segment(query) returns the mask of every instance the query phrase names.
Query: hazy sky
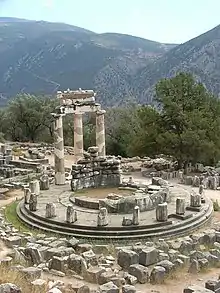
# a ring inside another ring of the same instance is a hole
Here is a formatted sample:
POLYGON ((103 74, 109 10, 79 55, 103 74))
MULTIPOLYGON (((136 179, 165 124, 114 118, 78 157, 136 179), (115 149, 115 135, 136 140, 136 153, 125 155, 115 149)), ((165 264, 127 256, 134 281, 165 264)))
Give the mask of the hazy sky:
POLYGON ((0 0, 0 16, 7 16, 67 23, 82 27, 99 33, 106 32, 115 32, 129 34, 161 42, 178 43, 184 42, 220 24, 220 0, 0 0))

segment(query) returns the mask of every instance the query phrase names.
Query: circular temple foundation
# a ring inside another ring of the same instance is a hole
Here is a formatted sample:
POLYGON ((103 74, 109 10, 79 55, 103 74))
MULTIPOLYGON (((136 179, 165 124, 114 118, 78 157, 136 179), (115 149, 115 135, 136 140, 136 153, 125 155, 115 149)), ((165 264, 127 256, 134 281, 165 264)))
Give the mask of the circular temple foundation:
POLYGON ((70 191, 69 185, 60 186, 56 185, 51 185, 49 190, 41 190, 40 195, 36 196, 32 193, 27 199, 27 193, 24 199, 17 205, 17 214, 21 221, 33 228, 62 235, 104 241, 135 240, 142 239, 163 238, 175 236, 185 235, 205 224, 211 217, 213 209, 212 203, 209 199, 203 198, 198 194, 190 192, 179 185, 169 186, 164 184, 164 180, 157 178, 153 178, 152 184, 135 183, 129 180, 118 187, 124 191, 117 193, 118 188, 110 189, 111 193, 108 195, 108 188, 105 189, 106 193, 106 197, 102 196, 95 197, 95 191, 100 192, 99 188, 93 189, 90 196, 89 190, 77 192, 70 191))

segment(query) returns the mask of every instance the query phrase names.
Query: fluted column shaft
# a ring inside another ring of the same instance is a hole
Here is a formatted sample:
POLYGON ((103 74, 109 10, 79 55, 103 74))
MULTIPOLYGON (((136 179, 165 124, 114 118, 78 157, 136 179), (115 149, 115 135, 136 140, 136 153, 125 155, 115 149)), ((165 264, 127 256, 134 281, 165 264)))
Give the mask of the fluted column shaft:
POLYGON ((104 114, 107 112, 103 110, 99 110, 101 111, 96 112, 96 145, 98 148, 98 152, 99 156, 104 156, 106 155, 105 138, 105 129, 104 114))
POLYGON ((64 156, 64 147, 63 130, 63 126, 62 115, 58 114, 56 115, 54 115, 55 120, 54 123, 54 130, 55 142, 54 146, 55 146, 54 152, 55 162, 55 184, 58 185, 64 185, 65 183, 65 175, 64 156))
POLYGON ((76 163, 79 159, 83 158, 83 154, 84 150, 83 145, 83 127, 82 114, 75 113, 74 116, 74 153, 75 161, 76 163))

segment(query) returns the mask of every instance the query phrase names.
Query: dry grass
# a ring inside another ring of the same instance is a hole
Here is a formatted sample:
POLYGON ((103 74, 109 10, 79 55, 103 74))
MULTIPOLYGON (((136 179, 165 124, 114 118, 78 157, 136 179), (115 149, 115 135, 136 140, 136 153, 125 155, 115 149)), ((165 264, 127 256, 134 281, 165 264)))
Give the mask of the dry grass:
MULTIPOLYGON (((16 286, 20 288, 22 293, 35 293, 39 292, 39 288, 36 287, 34 288, 30 281, 26 280, 23 275, 16 270, 13 270, 6 266, 1 266, 0 264, 0 284, 9 283, 15 284, 16 286)), ((45 290, 40 290, 40 292, 47 292, 46 287, 45 290)))
POLYGON ((27 293, 31 292, 31 286, 22 276, 18 271, 14 270, 12 270, 6 266, 2 266, 1 264, 0 269, 0 284, 9 283, 15 284, 16 285, 20 288, 22 289, 22 293, 27 293))

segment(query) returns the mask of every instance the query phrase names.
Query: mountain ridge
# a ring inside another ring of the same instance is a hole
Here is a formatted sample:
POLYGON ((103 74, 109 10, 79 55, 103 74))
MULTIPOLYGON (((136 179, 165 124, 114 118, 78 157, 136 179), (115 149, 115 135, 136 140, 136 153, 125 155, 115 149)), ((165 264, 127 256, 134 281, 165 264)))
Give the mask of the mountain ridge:
POLYGON ((57 90, 84 88, 86 89, 93 88, 97 93, 98 100, 105 106, 120 106, 130 99, 139 103, 150 104, 154 102, 154 86, 162 78, 172 77, 176 73, 180 71, 188 71, 194 73, 197 79, 205 84, 208 89, 219 96, 220 90, 220 52, 220 25, 209 31, 183 44, 165 44, 125 34, 111 33, 104 33, 100 34, 81 28, 67 24, 42 21, 35 21, 0 18, 0 98, 0 104, 4 105, 10 98, 21 92, 40 94, 55 95, 57 90))

